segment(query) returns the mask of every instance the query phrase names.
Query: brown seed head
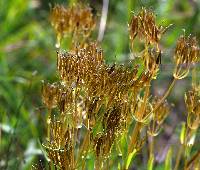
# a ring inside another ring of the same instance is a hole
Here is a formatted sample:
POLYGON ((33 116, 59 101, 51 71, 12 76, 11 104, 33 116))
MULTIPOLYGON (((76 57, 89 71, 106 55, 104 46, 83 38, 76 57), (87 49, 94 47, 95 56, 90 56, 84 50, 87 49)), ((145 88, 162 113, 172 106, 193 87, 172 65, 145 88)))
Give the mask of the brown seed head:
POLYGON ((192 36, 185 37, 187 36, 182 35, 178 40, 175 51, 174 60, 175 58, 176 65, 184 64, 189 65, 193 63, 195 63, 199 61, 200 49, 199 49, 197 41, 195 37, 190 37, 192 36))
POLYGON ((85 83, 90 75, 91 73, 92 75, 94 71, 99 68, 103 61, 103 57, 102 50, 98 47, 96 43, 91 43, 85 48, 80 48, 78 45, 74 50, 67 52, 63 52, 65 53, 59 52, 57 54, 57 67, 61 80, 70 86, 72 86, 72 83, 75 83, 76 85, 85 83))
POLYGON ((59 91, 59 87, 58 83, 54 83, 52 84, 44 82, 43 81, 42 90, 42 98, 43 102, 49 110, 50 109, 55 108, 57 105, 58 100, 57 95, 59 91))
POLYGON ((133 118, 138 122, 145 123, 149 122, 151 115, 152 107, 147 98, 146 100, 143 98, 138 97, 135 107, 134 107, 132 112, 133 114, 133 118))
POLYGON ((148 49, 146 48, 143 53, 142 56, 142 57, 144 64, 146 70, 151 74, 152 78, 152 79, 156 79, 158 71, 159 71, 159 69, 161 58, 161 51, 158 51, 158 52, 154 49, 148 49))
POLYGON ((51 162, 56 165, 62 169, 71 169, 72 167, 72 161, 73 157, 72 152, 73 148, 72 147, 72 134, 71 130, 67 127, 66 122, 65 123, 62 119, 60 120, 56 120, 55 118, 50 120, 50 138, 47 142, 47 144, 43 144, 43 145, 46 150, 48 154, 48 156, 51 162))
POLYGON ((94 29, 95 25, 95 20, 90 7, 86 5, 81 4, 77 4, 67 8, 63 7, 65 6, 57 5, 53 8, 52 8, 50 16, 51 23, 57 35, 58 41, 60 41, 61 40, 63 36, 71 34, 73 37, 74 38, 79 38, 83 37, 84 38, 89 37, 90 34, 93 29, 94 29))
POLYGON ((165 29, 156 25, 155 16, 153 12, 144 8, 143 8, 139 14, 133 16, 131 20, 129 25, 130 37, 131 42, 133 42, 133 41, 137 35, 138 35, 140 39, 144 39, 145 40, 147 44, 158 44, 158 43, 160 39, 162 34, 164 33, 165 29))
POLYGON ((176 79, 181 79, 185 78, 188 74, 190 69, 191 64, 195 64, 195 63, 199 62, 200 49, 199 48, 197 44, 197 41, 195 37, 191 37, 191 36, 186 37, 185 35, 182 35, 178 40, 175 51, 174 59, 175 59, 176 64, 173 75, 176 79))
POLYGON ((187 92, 185 95, 185 101, 188 113, 187 120, 188 127, 190 127, 192 129, 197 129, 199 127, 200 123, 200 96, 199 92, 194 89, 191 89, 193 90, 187 92))

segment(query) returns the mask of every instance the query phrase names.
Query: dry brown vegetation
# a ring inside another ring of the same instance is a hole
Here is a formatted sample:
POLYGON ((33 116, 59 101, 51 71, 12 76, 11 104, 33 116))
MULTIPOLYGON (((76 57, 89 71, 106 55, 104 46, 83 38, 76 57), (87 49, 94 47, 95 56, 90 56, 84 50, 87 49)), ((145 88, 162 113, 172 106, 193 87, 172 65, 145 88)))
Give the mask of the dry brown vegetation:
MULTIPOLYGON (((129 27, 131 52, 134 52, 134 45, 136 36, 144 44, 144 48, 141 52, 139 57, 141 61, 142 65, 137 65, 136 60, 131 60, 128 65, 107 65, 104 60, 104 54, 100 42, 89 39, 91 33, 95 26, 96 20, 91 11, 90 7, 82 4, 78 4, 67 8, 57 5, 51 10, 51 22, 57 36, 57 44, 59 48, 57 54, 57 72, 59 77, 59 81, 52 84, 44 82, 42 89, 42 99, 48 111, 47 126, 47 136, 46 141, 43 145, 47 152, 50 170, 53 164, 58 169, 66 170, 87 169, 87 163, 88 155, 94 155, 94 169, 109 169, 117 165, 118 169, 129 169, 133 158, 140 152, 142 147, 148 147, 148 169, 153 169, 155 156, 154 151, 154 139, 160 132, 165 120, 170 113, 170 104, 167 103, 166 99, 175 84, 175 82, 186 77, 192 65, 194 70, 193 78, 195 78, 195 64, 199 62, 200 52, 197 41, 195 37, 183 35, 178 39, 174 55, 174 61, 175 65, 173 75, 173 79, 163 96, 152 96, 151 91, 152 81, 156 79, 162 59, 162 51, 159 45, 160 40, 167 29, 161 26, 156 25, 156 18, 153 11, 143 8, 138 14, 134 14, 130 20, 129 27), (60 49, 60 45, 67 35, 72 37, 72 47, 65 52, 60 49), (116 163, 118 154, 122 161, 116 163), (111 158, 111 153, 116 156, 111 158)), ((183 169, 193 169, 198 170, 199 166, 200 150, 193 155, 189 153, 193 146, 196 132, 200 124, 200 100, 199 85, 195 82, 193 82, 191 91, 186 92, 185 97, 185 102, 188 110, 187 121, 181 132, 180 138, 181 146, 176 161, 171 165, 170 166, 172 150, 170 148, 166 155, 166 169, 170 169, 171 166, 175 169, 179 169, 181 160, 184 162, 183 169)))

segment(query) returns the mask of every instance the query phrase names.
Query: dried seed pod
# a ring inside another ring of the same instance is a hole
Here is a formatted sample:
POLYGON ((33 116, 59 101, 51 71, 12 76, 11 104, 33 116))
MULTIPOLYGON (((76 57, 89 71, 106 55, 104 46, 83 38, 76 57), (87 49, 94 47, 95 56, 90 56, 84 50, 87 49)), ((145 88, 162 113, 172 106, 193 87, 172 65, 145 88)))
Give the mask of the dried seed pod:
POLYGON ((138 35, 140 39, 144 39, 145 40, 147 44, 156 44, 158 49, 158 44, 162 34, 166 31, 166 28, 161 27, 156 25, 155 16, 153 12, 144 8, 142 8, 142 9, 138 14, 133 16, 131 20, 129 26, 130 38, 132 45, 133 43, 133 41, 137 35, 138 35))
POLYGON ((62 81, 69 87, 81 85, 88 82, 97 72, 98 68, 103 64, 103 57, 102 50, 98 47, 97 43, 89 43, 87 47, 83 48, 83 49, 78 46, 73 50, 68 52, 58 52, 57 55, 57 69, 59 73, 59 75, 62 81))
POLYGON ((175 67, 174 72, 173 74, 176 79, 180 79, 184 78, 188 75, 189 71, 191 65, 196 63, 199 62, 200 49, 199 49, 197 41, 195 37, 191 37, 191 35, 187 37, 184 35, 182 35, 178 40, 175 51, 174 57, 176 66, 175 67))
MULTIPOLYGON (((153 117, 151 121, 148 126, 148 134, 151 136, 157 136, 159 134, 161 126, 164 121, 170 112, 170 107, 167 101, 165 100, 160 106, 160 107, 153 112, 153 117)), ((155 97, 153 101, 152 102, 152 108, 154 109, 156 107, 160 100, 158 97, 155 97)))
POLYGON ((200 124, 200 97, 199 92, 194 89, 192 89, 192 90, 186 93, 185 96, 185 101, 188 113, 187 118, 187 124, 189 128, 194 130, 198 128, 200 124))
POLYGON ((72 133, 70 129, 66 126, 66 123, 60 120, 56 120, 55 117, 53 120, 52 118, 50 124, 51 130, 51 135, 49 140, 47 144, 43 144, 43 145, 47 152, 50 160, 55 165, 61 168, 62 169, 72 169, 73 167, 72 160, 74 156, 72 153, 73 153, 72 142, 72 133))
POLYGON ((110 132, 114 134, 112 135, 114 135, 120 126, 121 112, 120 106, 116 107, 118 106, 113 106, 111 110, 107 110, 109 111, 105 114, 104 115, 103 122, 102 122, 104 127, 106 130, 107 131, 112 131, 110 132))
POLYGON ((144 101, 146 100, 144 98, 142 98, 138 97, 136 104, 132 111, 133 115, 133 118, 138 122, 144 123, 148 123, 150 120, 152 107, 150 103, 149 104, 148 99, 146 99, 148 101, 144 101))
POLYGON ((50 109, 55 108, 57 106, 58 98, 59 88, 59 84, 57 83, 52 83, 54 84, 47 83, 43 81, 42 88, 42 98, 43 102, 49 110, 50 109))
POLYGON ((146 48, 143 53, 142 56, 142 60, 143 58, 144 65, 147 71, 151 74, 152 78, 152 79, 156 79, 157 75, 158 70, 159 72, 159 68, 161 57, 161 51, 157 51, 154 49, 150 49, 146 48))
POLYGON ((129 24, 130 38, 131 41, 133 41, 137 35, 139 31, 139 27, 138 16, 133 16, 131 19, 130 23, 129 24))
POLYGON ((55 30, 57 37, 57 48, 58 46, 59 48, 61 39, 67 34, 69 35, 69 34, 73 35, 74 40, 81 38, 89 37, 90 34, 93 29, 94 29, 95 25, 95 19, 92 13, 92 11, 90 7, 86 5, 81 4, 77 4, 70 7, 66 8, 63 6, 59 5, 55 5, 55 7, 51 9, 50 20, 52 25, 55 30))

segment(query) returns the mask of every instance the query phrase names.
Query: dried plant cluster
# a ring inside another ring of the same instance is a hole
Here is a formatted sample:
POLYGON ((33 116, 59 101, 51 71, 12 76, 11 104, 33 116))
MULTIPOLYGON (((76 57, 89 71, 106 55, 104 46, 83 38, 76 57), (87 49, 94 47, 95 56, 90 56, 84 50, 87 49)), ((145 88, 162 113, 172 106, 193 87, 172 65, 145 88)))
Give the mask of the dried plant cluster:
POLYGON ((74 41, 79 41, 79 43, 81 39, 84 39, 90 36, 91 31, 94 29, 95 25, 95 19, 93 15, 89 6, 82 4, 76 4, 68 8, 64 8, 66 7, 60 5, 56 5, 52 8, 50 17, 51 23, 56 33, 57 37, 57 47, 59 48, 61 41, 64 36, 70 35, 73 37, 74 41))
POLYGON ((187 76, 189 72, 189 70, 192 64, 199 62, 199 58, 200 52, 199 54, 199 49, 196 38, 195 37, 191 37, 191 35, 187 37, 186 37, 182 35, 178 40, 177 45, 175 50, 175 54, 174 56, 176 64, 176 67, 174 71, 174 77, 178 78, 176 79, 181 79, 187 76), (186 68, 183 68, 184 67, 186 68))
POLYGON ((158 44, 160 39, 161 39, 161 35, 166 31, 166 28, 164 28, 161 26, 157 26, 156 23, 155 16, 153 12, 145 9, 144 7, 139 14, 133 16, 130 22, 129 26, 130 34, 130 38, 132 42, 134 40, 136 36, 139 36, 140 39, 144 39, 146 43, 155 44, 159 45, 158 44))
POLYGON ((188 113, 188 117, 187 122, 189 128, 193 130, 197 130, 200 124, 200 94, 198 90, 197 92, 197 90, 193 88, 192 90, 187 92, 185 95, 185 101, 188 113))
MULTIPOLYGON (((161 57, 161 50, 159 47, 159 42, 166 29, 156 25, 155 16, 152 11, 143 8, 138 14, 133 16, 129 24, 130 38, 131 46, 137 35, 141 41, 145 40, 144 45, 145 47, 140 57, 143 65, 137 65, 134 60, 130 61, 129 65, 110 65, 105 64, 103 51, 97 42, 83 42, 81 36, 88 37, 94 28, 95 24, 94 18, 90 8, 87 6, 78 4, 67 8, 57 5, 51 10, 51 21, 59 40, 67 33, 73 34, 73 38, 77 43, 80 37, 82 44, 74 44, 72 49, 66 52, 59 49, 57 53, 57 70, 59 77, 59 81, 52 84, 43 82, 42 95, 43 102, 46 106, 48 110, 47 127, 47 141, 43 145, 48 155, 48 162, 58 168, 64 170, 87 169, 87 163, 89 159, 94 159, 94 169, 108 169, 113 166, 119 155, 122 161, 118 163, 118 169, 129 169, 132 159, 146 143, 149 137, 151 139, 149 150, 149 160, 148 165, 153 166, 154 158, 153 140, 159 133, 164 121, 170 112, 170 106, 167 102, 166 99, 177 79, 181 79, 187 76, 191 65, 199 61, 199 49, 196 39, 192 37, 181 36, 177 43, 174 56, 175 62, 174 79, 166 92, 162 96, 156 97, 152 97, 150 91, 152 80, 156 79, 159 68, 161 57), (116 157, 111 157, 111 152, 116 152, 116 157), (129 129, 134 124, 133 130, 129 129)), ((187 142, 195 133, 200 124, 199 91, 194 89, 185 94, 185 99, 188 112, 188 117, 186 125, 186 129, 182 146, 187 147, 187 142)), ((200 165, 196 158, 192 161, 186 154, 185 164, 185 168, 191 168, 200 165)), ((178 157, 185 157, 185 154, 181 153, 178 157)), ((176 167, 179 167, 179 160, 177 160, 176 167)))

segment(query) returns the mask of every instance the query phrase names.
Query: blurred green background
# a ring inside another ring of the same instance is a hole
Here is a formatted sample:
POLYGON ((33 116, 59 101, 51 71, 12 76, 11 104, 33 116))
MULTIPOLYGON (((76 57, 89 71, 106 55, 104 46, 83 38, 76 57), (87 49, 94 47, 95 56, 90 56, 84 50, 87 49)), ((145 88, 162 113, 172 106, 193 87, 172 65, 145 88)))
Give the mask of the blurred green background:
MULTIPOLYGON (((57 3, 68 4, 73 1, 61 0, 0 0, 0 169, 30 169, 31 165, 40 160, 44 159, 41 149, 41 143, 45 141, 45 120, 46 112, 41 101, 41 80, 47 80, 51 82, 57 80, 56 69, 56 50, 55 46, 56 38, 49 21, 49 15, 50 7, 57 3)), ((165 89, 171 78, 171 74, 173 70, 173 50, 177 39, 183 32, 182 28, 186 30, 186 34, 191 34, 196 36, 199 42, 200 36, 200 0, 110 0, 109 5, 108 17, 105 34, 102 44, 107 64, 115 62, 120 63, 125 61, 130 58, 130 53, 128 31, 127 25, 131 15, 131 11, 137 12, 144 6, 153 10, 156 14, 158 24, 166 26, 172 23, 173 25, 162 38, 161 45, 163 52, 162 67, 162 71, 157 80, 153 83, 152 94, 162 93, 163 89, 165 89)), ((170 117, 167 121, 166 129, 160 141, 161 146, 165 146, 168 142, 178 122, 185 119, 185 109, 183 97, 184 91, 190 87, 191 75, 187 79, 179 81, 170 96, 170 100, 175 106, 170 117)), ((98 31, 100 16, 101 16, 102 0, 89 0, 84 2, 89 3, 98 17, 98 21, 96 31, 92 37, 96 39, 98 31)))

